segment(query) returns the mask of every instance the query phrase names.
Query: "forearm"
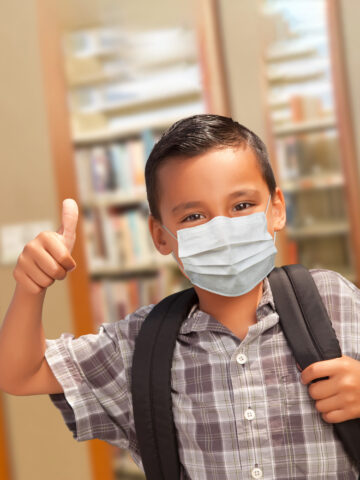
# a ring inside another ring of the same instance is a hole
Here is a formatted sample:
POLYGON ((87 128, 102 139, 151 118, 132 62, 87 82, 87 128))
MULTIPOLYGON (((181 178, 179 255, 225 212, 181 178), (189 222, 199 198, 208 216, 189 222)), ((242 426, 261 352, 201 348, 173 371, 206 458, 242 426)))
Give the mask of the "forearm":
POLYGON ((38 371, 43 361, 46 347, 45 338, 42 322, 42 311, 46 289, 37 294, 30 293, 23 288, 17 283, 16 288, 0 329, 0 389, 7 391, 13 390, 24 381, 29 378, 38 371))

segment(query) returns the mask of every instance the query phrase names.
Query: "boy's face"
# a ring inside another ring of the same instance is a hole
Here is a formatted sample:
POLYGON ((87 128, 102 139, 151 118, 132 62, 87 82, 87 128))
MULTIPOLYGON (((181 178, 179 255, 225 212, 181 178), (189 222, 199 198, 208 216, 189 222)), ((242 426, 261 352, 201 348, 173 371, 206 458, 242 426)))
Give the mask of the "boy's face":
MULTIPOLYGON (((270 193, 267 185, 262 176, 256 157, 251 148, 229 148, 215 149, 191 158, 170 160, 159 168, 157 175, 159 206, 162 223, 176 236, 177 230, 202 224, 217 216, 226 216, 230 217, 241 216, 261 211, 265 211, 270 193)), ((149 222, 150 229, 154 243, 158 251, 165 255, 174 252, 178 261, 182 265, 181 261, 178 257, 178 248, 177 241, 162 227, 160 222, 150 215, 149 222)), ((273 236, 275 231, 281 230, 285 224, 285 207, 284 198, 281 190, 277 188, 275 193, 270 201, 267 213, 267 220, 268 230, 273 236)))

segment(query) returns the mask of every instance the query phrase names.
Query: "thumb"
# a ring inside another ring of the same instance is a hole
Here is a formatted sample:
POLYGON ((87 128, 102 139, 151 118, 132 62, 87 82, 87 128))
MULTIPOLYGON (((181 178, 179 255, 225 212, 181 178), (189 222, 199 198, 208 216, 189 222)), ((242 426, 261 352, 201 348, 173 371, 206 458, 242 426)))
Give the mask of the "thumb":
POLYGON ((70 252, 72 251, 75 242, 76 236, 76 229, 78 218, 78 207, 76 201, 70 198, 68 198, 63 200, 62 209, 62 223, 57 232, 58 234, 62 235, 64 243, 70 252))

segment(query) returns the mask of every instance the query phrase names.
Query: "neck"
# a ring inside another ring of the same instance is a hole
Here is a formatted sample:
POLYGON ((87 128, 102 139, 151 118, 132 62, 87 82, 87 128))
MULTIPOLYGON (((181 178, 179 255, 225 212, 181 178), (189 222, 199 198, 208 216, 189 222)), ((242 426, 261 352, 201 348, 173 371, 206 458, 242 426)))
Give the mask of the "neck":
POLYGON ((240 338, 244 338, 247 332, 249 326, 256 323, 256 310, 262 296, 263 290, 263 281, 247 293, 237 297, 228 297, 212 293, 198 287, 194 286, 199 299, 199 308, 212 316, 231 330, 240 338))

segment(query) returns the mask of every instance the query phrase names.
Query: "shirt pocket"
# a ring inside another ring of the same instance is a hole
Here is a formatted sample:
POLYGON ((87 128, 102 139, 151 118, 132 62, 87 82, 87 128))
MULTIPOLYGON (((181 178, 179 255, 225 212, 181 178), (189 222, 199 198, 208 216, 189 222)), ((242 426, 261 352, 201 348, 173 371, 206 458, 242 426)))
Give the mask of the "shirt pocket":
POLYGON ((293 365, 287 365, 279 370, 279 381, 282 390, 284 402, 287 407, 294 406, 298 406, 298 408, 300 404, 306 404, 311 403, 312 400, 309 394, 307 386, 301 383, 301 373, 298 369, 295 364, 293 365))

